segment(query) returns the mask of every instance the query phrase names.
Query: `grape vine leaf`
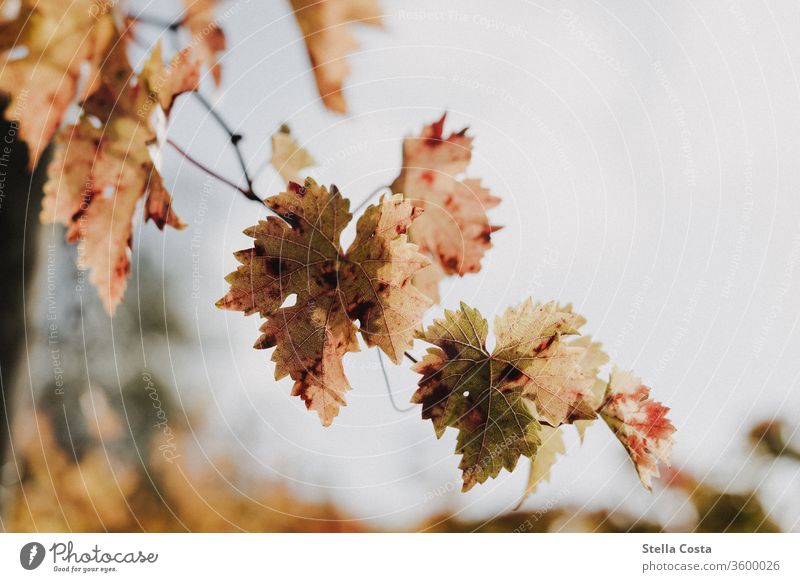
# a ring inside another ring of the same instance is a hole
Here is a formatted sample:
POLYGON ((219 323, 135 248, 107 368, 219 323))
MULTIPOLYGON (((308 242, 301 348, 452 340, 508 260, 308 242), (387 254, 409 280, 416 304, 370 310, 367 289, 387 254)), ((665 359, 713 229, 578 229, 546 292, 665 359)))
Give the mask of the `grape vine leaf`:
POLYGON ((488 324, 478 311, 462 303, 458 311, 445 310, 445 318, 436 321, 417 337, 434 345, 413 369, 422 376, 411 402, 422 404, 422 418, 431 420, 437 437, 441 437, 448 426, 459 430, 455 454, 462 454, 460 465, 464 491, 497 476, 502 469, 513 470, 520 456, 534 458, 541 444, 539 416, 550 420, 554 415, 552 410, 543 411, 533 404, 539 401, 552 406, 553 401, 563 398, 565 403, 558 407, 559 417, 555 425, 595 415, 593 411, 582 406, 575 397, 581 385, 580 362, 586 348, 566 346, 560 336, 576 333, 577 315, 559 310, 555 302, 535 307, 529 299, 517 307, 509 309, 495 320, 496 348, 490 353, 487 348, 488 324))
POLYGON ((270 163, 286 182, 297 182, 301 170, 308 167, 316 164, 316 162, 309 152, 299 145, 292 134, 288 126, 284 124, 279 129, 272 137, 272 155, 270 163))
POLYGON ((61 129, 56 136, 56 148, 53 160, 49 166, 41 217, 43 223, 60 223, 67 226, 67 241, 79 244, 78 262, 80 268, 91 269, 90 280, 95 286, 108 313, 112 314, 123 297, 130 268, 129 252, 132 246, 132 224, 139 200, 144 198, 144 220, 153 220, 161 230, 166 224, 178 229, 185 226, 173 212, 171 198, 148 150, 156 147, 157 135, 152 121, 159 113, 168 114, 176 95, 195 88, 199 78, 199 64, 187 50, 177 54, 169 66, 164 68, 160 47, 154 50, 138 76, 134 73, 127 60, 125 43, 119 37, 102 68, 99 85, 83 104, 83 111, 77 123, 61 129))
POLYGON ((524 493, 517 506, 518 509, 527 497, 535 493, 539 485, 549 480, 552 466, 557 462, 560 457, 566 455, 566 447, 563 438, 562 429, 559 427, 551 427, 546 425, 541 427, 540 437, 542 442, 531 462, 528 481, 524 493))
POLYGON ((346 58, 358 45, 349 28, 353 22, 381 26, 381 11, 377 0, 290 0, 297 21, 303 35, 314 73, 318 90, 323 102, 328 109, 340 113, 346 112, 346 103, 342 91, 344 80, 350 71, 346 58))
MULTIPOLYGON (((581 366, 585 375, 594 378, 593 384, 589 390, 588 400, 592 409, 598 409, 602 403, 607 383, 597 378, 602 366, 609 362, 609 356, 602 350, 602 344, 593 340, 589 334, 572 340, 571 344, 575 346, 583 346, 586 350, 581 362, 581 366)), ((581 442, 583 443, 587 429, 594 423, 594 419, 580 420, 574 422, 581 442)), ((587 321, 582 317, 577 326, 579 330, 587 321)), ((573 307, 569 304, 559 308, 571 312, 573 307)))
POLYGON ((650 389, 642 384, 641 380, 632 373, 615 368, 610 377, 600 415, 626 449, 645 488, 651 491, 653 478, 658 478, 660 473, 657 465, 659 461, 669 466, 675 428, 666 415, 669 409, 660 403, 649 399, 650 389))
POLYGON ((439 301, 438 284, 445 275, 473 273, 480 271, 482 258, 491 245, 492 233, 500 228, 489 223, 487 210, 499 204, 500 200, 483 187, 478 179, 459 179, 466 171, 471 159, 473 138, 466 134, 466 129, 443 136, 446 112, 439 120, 426 126, 419 137, 407 137, 403 144, 403 168, 391 187, 394 193, 401 192, 415 204, 425 209, 425 214, 410 228, 409 235, 432 260, 432 266, 418 276, 417 286, 434 300, 439 301))
POLYGON ((351 219, 348 202, 334 185, 329 191, 308 177, 303 186, 291 182, 287 191, 268 199, 265 204, 279 216, 269 217, 244 232, 254 239, 254 246, 236 253, 240 266, 226 277, 231 289, 216 305, 223 309, 242 311, 247 315, 257 312, 266 319, 254 347, 258 349, 276 348, 272 356, 277 380, 289 375, 294 381, 292 394, 300 397, 309 409, 317 412, 323 426, 329 426, 345 401, 345 392, 350 389, 342 363, 345 354, 359 350, 355 332, 359 332, 368 346, 377 345, 396 364, 411 345, 424 313, 432 302, 413 286, 413 275, 427 266, 428 261, 407 238, 406 230, 422 212, 397 194, 368 207, 356 224, 356 238, 345 253, 340 246, 340 235, 351 219), (284 305, 291 296, 295 296, 294 305, 284 305))
POLYGON ((110 12, 112 5, 111 0, 22 0, 15 17, 4 19, 0 13, 0 50, 4 63, 0 70, 0 92, 10 98, 4 114, 7 120, 19 122, 19 137, 27 143, 29 151, 29 171, 33 170, 59 127, 68 108, 76 99, 81 100, 93 91, 98 70, 114 34, 114 22, 110 12))
POLYGON ((596 418, 596 414, 591 404, 591 389, 595 377, 586 373, 583 363, 587 353, 586 347, 567 341, 559 341, 562 335, 576 335, 586 319, 572 312, 571 307, 562 308, 555 301, 537 306, 528 298, 518 306, 509 308, 495 323, 495 333, 498 343, 495 349, 495 357, 514 363, 519 383, 523 385, 526 396, 535 402, 539 415, 552 426, 596 418))
POLYGON ((218 56, 226 50, 226 40, 225 33, 218 24, 215 13, 218 6, 219 0, 183 0, 185 8, 182 22, 191 33, 191 40, 189 45, 203 64, 209 71, 216 86, 220 87, 222 70, 218 56))

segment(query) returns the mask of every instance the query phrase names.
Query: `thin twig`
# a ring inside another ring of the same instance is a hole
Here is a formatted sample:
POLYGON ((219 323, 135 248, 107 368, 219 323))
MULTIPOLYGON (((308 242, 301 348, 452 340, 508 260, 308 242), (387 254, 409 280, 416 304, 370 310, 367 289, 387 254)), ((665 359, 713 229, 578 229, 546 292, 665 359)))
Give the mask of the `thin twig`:
POLYGON ((415 364, 419 361, 407 352, 404 352, 405 357, 415 364))
MULTIPOLYGON (((403 409, 400 408, 395 401, 390 382, 381 351, 377 349, 378 360, 380 365, 386 387, 389 397, 391 405, 397 412, 404 413, 411 410, 416 407, 412 405, 403 409)), ((408 356, 407 352, 405 355, 408 356)))
POLYGON ((249 199, 263 204, 264 202, 253 192, 251 188, 244 188, 214 171, 204 164, 193 157, 171 139, 167 138, 167 143, 179 153, 182 157, 207 174, 237 190, 249 199))
POLYGON ((243 137, 240 133, 235 132, 216 110, 206 97, 196 90, 192 94, 198 102, 202 104, 212 117, 228 136, 229 140, 233 147, 244 178, 247 184, 247 188, 251 191, 253 190, 253 180, 248 170, 243 154, 239 145, 243 137))
POLYGON ((165 30, 176 31, 183 25, 184 21, 183 17, 177 20, 171 21, 164 20, 145 14, 136 15, 128 13, 128 18, 138 23, 151 26, 157 27, 165 30))
MULTIPOLYGON (((191 93, 194 98, 204 107, 218 125, 226 134, 233 148, 248 190, 253 193, 253 178, 250 173, 246 164, 243 153, 239 144, 243 140, 243 135, 234 130, 214 107, 212 103, 198 90, 191 93)), ((175 52, 179 52, 180 48, 178 41, 178 30, 180 26, 169 29, 171 33, 170 37, 173 48, 175 52)), ((183 16, 181 22, 186 18, 183 16)))

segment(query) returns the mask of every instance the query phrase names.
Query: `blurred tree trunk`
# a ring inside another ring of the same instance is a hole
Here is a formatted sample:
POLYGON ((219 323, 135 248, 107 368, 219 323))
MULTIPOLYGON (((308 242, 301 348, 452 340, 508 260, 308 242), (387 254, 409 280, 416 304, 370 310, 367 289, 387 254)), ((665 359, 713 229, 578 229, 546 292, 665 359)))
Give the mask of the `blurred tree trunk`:
MULTIPOLYGON (((0 127, 0 335, 0 467, 4 467, 11 436, 11 414, 13 410, 14 391, 25 340, 25 293, 30 291, 32 282, 31 278, 36 261, 38 218, 41 201, 44 172, 40 170, 31 177, 27 171, 27 147, 16 138, 17 126, 2 119, 0 127)), ((5 108, 5 103, 0 102, 0 112, 5 108)))

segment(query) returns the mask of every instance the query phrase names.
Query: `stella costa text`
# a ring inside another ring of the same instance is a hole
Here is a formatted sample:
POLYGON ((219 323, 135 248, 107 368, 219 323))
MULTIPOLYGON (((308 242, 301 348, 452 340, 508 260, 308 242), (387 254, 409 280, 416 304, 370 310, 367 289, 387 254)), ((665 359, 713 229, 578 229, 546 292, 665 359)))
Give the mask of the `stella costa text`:
POLYGON ((642 553, 647 554, 651 553, 660 554, 672 554, 676 553, 689 554, 695 554, 699 553, 710 554, 712 551, 710 546, 682 544, 677 546, 665 543, 660 545, 642 544, 642 553))

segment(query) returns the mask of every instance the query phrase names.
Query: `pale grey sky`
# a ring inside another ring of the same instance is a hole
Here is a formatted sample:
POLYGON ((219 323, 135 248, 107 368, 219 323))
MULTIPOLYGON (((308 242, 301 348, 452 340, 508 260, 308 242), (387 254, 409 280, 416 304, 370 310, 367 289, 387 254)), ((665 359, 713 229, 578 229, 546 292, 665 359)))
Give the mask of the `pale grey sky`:
MULTIPOLYGON (((800 351, 798 273, 800 257, 800 88, 796 67, 800 62, 800 5, 795 1, 577 2, 381 0, 387 14, 384 30, 360 27, 346 94, 350 113, 341 117, 322 109, 298 31, 285 2, 244 2, 223 24, 229 39, 222 88, 214 96, 221 113, 245 133, 244 149, 254 168, 269 158, 269 135, 285 121, 323 166, 310 173, 325 183, 334 182, 356 203, 398 174, 401 139, 448 110, 451 129, 467 125, 477 141, 469 176, 480 177, 504 202, 490 213, 494 223, 503 225, 480 273, 446 283, 442 305, 431 310, 429 319, 464 300, 490 317, 525 298, 571 302, 590 320, 585 330, 604 343, 619 366, 634 369, 669 407, 678 430, 674 464, 733 488, 764 483, 782 526, 798 528, 800 507, 788 499, 798 483, 798 470, 749 462, 745 434, 752 422, 777 414, 800 421, 797 355, 800 351)), ((251 350, 260 321, 213 307, 226 288, 222 276, 236 266, 231 252, 249 244, 241 231, 264 213, 171 154, 163 169, 188 230, 161 234, 146 226, 139 248, 168 269, 172 292, 166 302, 184 316, 196 345, 170 352, 178 392, 186 406, 209 407, 203 441, 211 450, 233 449, 246 470, 286 480, 293 490, 311 498, 331 497, 354 516, 388 526, 405 526, 445 509, 485 518, 514 506, 526 480, 527 466, 460 495, 454 432, 438 441, 416 410, 402 414, 391 409, 373 350, 348 356, 345 364, 354 389, 332 428, 323 429, 297 398, 290 397, 290 380, 275 382, 267 353, 251 350)), ((682 522, 673 493, 643 491, 621 447, 602 426, 595 426, 582 447, 570 433, 568 455, 554 469, 553 480, 528 502, 530 508, 554 502, 622 509, 682 522)), ((238 169, 220 131, 188 98, 177 107, 170 136, 233 177, 238 169)), ((389 371, 399 402, 407 402, 416 378, 405 365, 389 371)), ((280 181, 269 168, 257 183, 263 195, 278 193, 280 181)))

